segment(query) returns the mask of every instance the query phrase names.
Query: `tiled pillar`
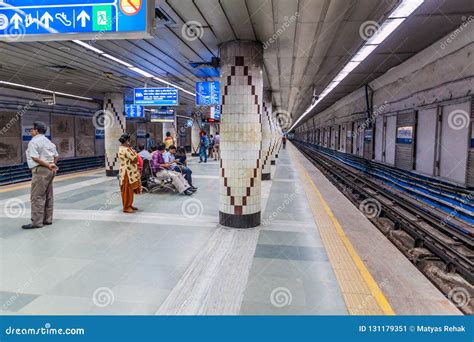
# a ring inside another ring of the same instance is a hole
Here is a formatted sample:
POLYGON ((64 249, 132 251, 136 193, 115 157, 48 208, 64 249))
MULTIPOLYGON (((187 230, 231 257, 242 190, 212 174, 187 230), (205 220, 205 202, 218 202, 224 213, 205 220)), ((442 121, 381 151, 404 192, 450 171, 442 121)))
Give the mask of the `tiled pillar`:
POLYGON ((191 152, 193 156, 197 156, 199 153, 200 138, 201 126, 201 120, 202 120, 200 116, 195 116, 193 121, 193 125, 191 131, 191 146, 192 150, 191 152))
POLYGON ((271 114, 272 134, 271 163, 271 165, 276 165, 277 152, 278 146, 278 136, 277 123, 275 115, 275 111, 272 105, 270 114, 271 114))
POLYGON ((233 41, 225 43, 220 47, 221 63, 221 76, 222 114, 220 129, 221 141, 219 219, 221 225, 236 228, 248 228, 260 225, 261 215, 261 151, 262 135, 261 128, 263 88, 263 77, 262 73, 263 61, 263 47, 261 43, 246 41, 233 41))
POLYGON ((104 97, 104 106, 103 115, 105 142, 106 172, 106 176, 116 176, 119 171, 119 165, 118 152, 120 144, 118 140, 122 134, 126 131, 126 119, 124 113, 124 101, 122 93, 107 93, 104 97))
POLYGON ((282 136, 282 132, 280 124, 279 119, 277 116, 280 111, 278 110, 276 110, 274 117, 275 124, 276 130, 276 134, 277 138, 276 145, 275 158, 278 159, 280 149, 281 149, 282 142, 281 140, 282 136))
POLYGON ((262 180, 271 180, 271 161, 272 139, 272 128, 271 124, 272 118, 271 119, 272 111, 272 97, 271 92, 265 90, 263 98, 262 126, 262 150, 261 154, 262 158, 262 180))

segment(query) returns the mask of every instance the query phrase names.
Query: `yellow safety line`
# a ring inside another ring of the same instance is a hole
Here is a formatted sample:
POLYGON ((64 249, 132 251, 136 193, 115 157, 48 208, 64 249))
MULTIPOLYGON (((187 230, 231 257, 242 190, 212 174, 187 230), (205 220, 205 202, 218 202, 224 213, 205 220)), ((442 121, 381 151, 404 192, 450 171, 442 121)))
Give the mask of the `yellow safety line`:
POLYGON ((346 249, 353 261, 374 298, 385 315, 396 315, 390 304, 376 282, 355 250, 352 244, 324 198, 306 170, 297 159, 297 162, 300 166, 300 168, 305 174, 313 189, 319 198, 327 215, 328 215, 339 237, 342 241, 346 249))
MULTIPOLYGON (((58 182, 66 180, 72 179, 83 176, 87 174, 90 174, 99 172, 99 169, 92 169, 94 170, 83 171, 69 175, 62 175, 55 177, 55 182, 58 182)), ((17 185, 6 186, 6 188, 0 189, 0 193, 8 192, 21 189, 27 188, 31 186, 31 181, 27 181, 21 183, 17 185)))

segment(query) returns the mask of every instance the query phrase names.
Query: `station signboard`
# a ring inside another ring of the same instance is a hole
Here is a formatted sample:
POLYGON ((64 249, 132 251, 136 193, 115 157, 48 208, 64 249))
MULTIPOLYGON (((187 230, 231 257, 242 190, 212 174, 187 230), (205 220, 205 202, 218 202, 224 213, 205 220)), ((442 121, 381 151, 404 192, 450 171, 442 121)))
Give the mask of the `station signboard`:
POLYGON ((178 89, 169 87, 167 88, 138 88, 134 89, 134 102, 136 105, 149 106, 179 106, 178 95, 178 89))
POLYGON ((398 127, 397 130, 396 143, 399 144, 411 144, 413 140, 413 127, 411 126, 407 126, 405 127, 398 127))
POLYGON ((196 106, 203 106, 220 105, 220 82, 196 82, 196 106))
POLYGON ((221 117, 221 109, 220 105, 216 105, 218 106, 211 107, 210 114, 210 119, 213 119, 215 121, 220 121, 221 117))
POLYGON ((144 107, 139 105, 130 104, 126 104, 125 107, 126 118, 144 118, 145 116, 145 114, 144 107))
POLYGON ((163 108, 156 109, 152 109, 151 111, 150 120, 152 122, 161 122, 161 123, 165 122, 174 123, 175 121, 175 110, 172 108, 163 107, 163 108))
POLYGON ((153 19, 154 6, 150 6, 152 2, 145 0, 17 0, 0 0, 0 40, 9 42, 20 41, 83 40, 118 39, 136 39, 151 38, 151 23, 153 19))

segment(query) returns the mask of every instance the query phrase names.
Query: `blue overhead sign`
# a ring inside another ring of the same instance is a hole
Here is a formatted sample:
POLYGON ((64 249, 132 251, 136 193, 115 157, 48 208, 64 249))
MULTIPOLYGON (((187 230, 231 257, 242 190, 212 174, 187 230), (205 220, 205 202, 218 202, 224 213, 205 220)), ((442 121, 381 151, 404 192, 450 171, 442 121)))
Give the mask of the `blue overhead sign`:
POLYGON ((220 121, 221 117, 221 107, 219 106, 214 106, 216 107, 211 107, 210 116, 210 118, 216 121, 220 121))
POLYGON ((134 103, 139 105, 148 106, 179 106, 178 97, 178 89, 169 87, 170 88, 138 88, 134 89, 134 103))
POLYGON ((203 106, 220 105, 220 82, 196 82, 196 106, 203 106))
POLYGON ((89 39, 132 38, 149 38, 150 9, 147 0, 19 0, 5 0, 0 2, 0 40, 7 41, 23 41, 89 39))
POLYGON ((144 108, 143 106, 130 104, 126 104, 125 107, 126 118, 143 118, 145 117, 145 113, 144 108))
POLYGON ((175 120, 175 110, 172 108, 162 107, 164 108, 152 109, 151 112, 151 122, 169 122, 173 123, 175 120))

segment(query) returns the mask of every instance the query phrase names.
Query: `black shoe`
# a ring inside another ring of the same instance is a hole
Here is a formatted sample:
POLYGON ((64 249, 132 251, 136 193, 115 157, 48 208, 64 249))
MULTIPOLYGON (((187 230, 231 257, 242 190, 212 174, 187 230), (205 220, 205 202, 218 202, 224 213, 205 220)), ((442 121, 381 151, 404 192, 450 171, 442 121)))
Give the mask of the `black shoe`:
POLYGON ((190 196, 195 193, 189 189, 188 189, 182 193, 186 194, 184 195, 190 196))
POLYGON ((204 162, 202 161, 202 160, 198 162, 200 163, 204 162))
POLYGON ((22 229, 33 229, 42 228, 42 226, 38 225, 30 224, 26 224, 28 225, 24 225, 23 224, 22 229))
POLYGON ((52 225, 52 222, 43 222, 43 225, 52 225))
POLYGON ((191 185, 191 189, 195 190, 199 189, 196 187, 191 185))
POLYGON ((192 187, 189 188, 185 191, 190 191, 194 193, 195 192, 198 190, 192 187))

